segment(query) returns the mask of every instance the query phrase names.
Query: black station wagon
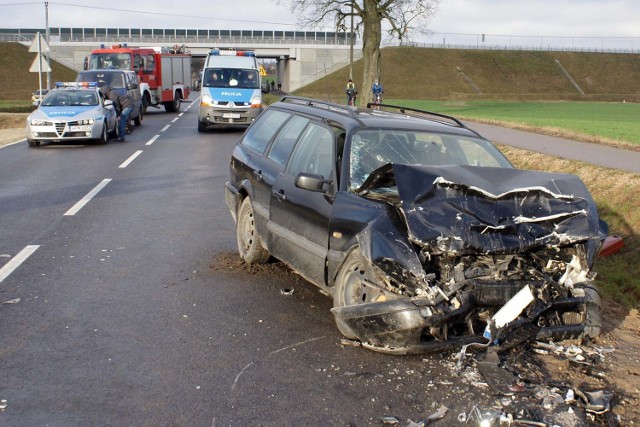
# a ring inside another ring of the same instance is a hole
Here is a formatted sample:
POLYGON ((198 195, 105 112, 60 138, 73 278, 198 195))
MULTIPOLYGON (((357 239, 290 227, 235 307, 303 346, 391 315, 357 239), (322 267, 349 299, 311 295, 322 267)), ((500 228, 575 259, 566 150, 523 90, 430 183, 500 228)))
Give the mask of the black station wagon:
POLYGON ((226 202, 237 225, 238 254, 248 263, 264 263, 273 255, 307 280, 333 295, 335 320, 342 335, 371 349, 395 354, 418 353, 466 345, 473 342, 512 346, 528 339, 594 337, 600 333, 601 311, 592 268, 606 233, 606 224, 600 221, 593 200, 582 182, 574 175, 517 170, 493 144, 451 116, 384 104, 378 109, 358 109, 308 98, 286 97, 266 109, 237 144, 230 161, 230 179, 226 184, 226 202))

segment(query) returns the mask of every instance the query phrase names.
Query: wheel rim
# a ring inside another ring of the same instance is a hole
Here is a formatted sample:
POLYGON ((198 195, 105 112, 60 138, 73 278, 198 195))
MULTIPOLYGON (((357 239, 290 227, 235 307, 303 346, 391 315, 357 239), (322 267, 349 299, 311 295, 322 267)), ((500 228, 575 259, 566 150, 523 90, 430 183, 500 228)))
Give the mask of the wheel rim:
POLYGON ((253 212, 251 208, 249 207, 241 219, 238 224, 239 230, 239 234, 242 252, 247 253, 252 245, 254 238, 254 225, 253 212))
POLYGON ((362 263, 358 257, 352 257, 343 267, 343 272, 341 280, 344 281, 342 292, 342 302, 344 306, 353 305, 376 301, 383 293, 370 286, 365 285, 364 281, 365 277, 365 272, 362 263))

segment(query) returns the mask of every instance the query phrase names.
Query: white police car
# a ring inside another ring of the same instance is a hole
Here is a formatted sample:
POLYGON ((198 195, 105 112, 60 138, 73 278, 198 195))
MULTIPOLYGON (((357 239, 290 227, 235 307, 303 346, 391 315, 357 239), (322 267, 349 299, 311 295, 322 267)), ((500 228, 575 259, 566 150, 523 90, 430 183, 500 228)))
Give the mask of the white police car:
POLYGON ((29 146, 38 146, 42 142, 50 142, 84 140, 94 140, 101 144, 105 144, 110 136, 115 134, 117 123, 116 114, 112 101, 103 99, 100 93, 96 82, 85 82, 81 83, 69 82, 58 82, 55 89, 48 93, 35 111, 28 116, 26 129, 29 146))

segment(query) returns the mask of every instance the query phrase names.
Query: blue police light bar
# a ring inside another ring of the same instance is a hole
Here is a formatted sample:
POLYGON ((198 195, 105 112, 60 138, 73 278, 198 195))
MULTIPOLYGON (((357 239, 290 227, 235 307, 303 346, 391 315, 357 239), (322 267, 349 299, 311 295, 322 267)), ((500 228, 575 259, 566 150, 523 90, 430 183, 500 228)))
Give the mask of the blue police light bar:
POLYGON ((98 87, 98 82, 56 82, 55 84, 56 88, 67 87, 76 87, 80 88, 80 87, 84 88, 91 87, 98 87))
POLYGON ((210 55, 217 56, 240 56, 255 57, 255 52, 251 51, 246 51, 226 50, 212 49, 209 53, 210 55))

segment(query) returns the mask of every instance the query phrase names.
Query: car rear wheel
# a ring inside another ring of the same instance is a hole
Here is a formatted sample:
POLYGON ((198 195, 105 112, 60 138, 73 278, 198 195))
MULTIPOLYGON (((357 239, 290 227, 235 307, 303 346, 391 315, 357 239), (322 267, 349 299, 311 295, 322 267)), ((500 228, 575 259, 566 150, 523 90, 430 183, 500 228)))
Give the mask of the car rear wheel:
POLYGON ((254 212, 251 203, 250 198, 246 197, 242 202, 241 206, 238 212, 237 221, 237 244, 240 257, 246 262, 250 264, 254 263, 259 264, 264 263, 269 259, 270 255, 268 251, 263 246, 259 235, 255 227, 255 223, 254 212))
MULTIPOLYGON (((333 307, 340 307, 360 304, 377 301, 381 297, 382 293, 375 288, 365 284, 365 264, 359 249, 355 249, 348 254, 336 277, 333 295, 333 307)), ((340 332, 348 339, 357 339, 356 335, 348 325, 336 317, 336 324, 340 332)))

